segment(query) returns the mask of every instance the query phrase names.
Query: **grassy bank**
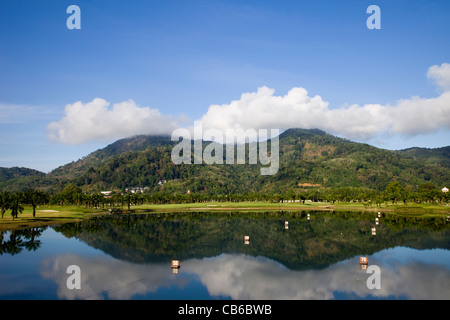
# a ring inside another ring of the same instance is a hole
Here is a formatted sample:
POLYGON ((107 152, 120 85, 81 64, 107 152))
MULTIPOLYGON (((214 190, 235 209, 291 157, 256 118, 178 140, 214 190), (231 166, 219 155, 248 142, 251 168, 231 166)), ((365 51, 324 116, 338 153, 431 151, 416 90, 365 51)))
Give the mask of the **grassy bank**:
POLYGON ((69 206, 58 206, 42 207, 36 210, 36 215, 33 219, 32 208, 25 206, 23 213, 19 214, 19 216, 13 220, 9 211, 6 212, 3 218, 0 218, 0 231, 7 230, 43 226, 59 223, 70 222, 85 219, 97 215, 101 215, 105 213, 105 210, 101 209, 87 209, 83 207, 69 206))
MULTIPOLYGON (((374 206, 372 207, 359 203, 339 203, 333 204, 320 202, 292 203, 247 202, 210 202, 206 203, 168 204, 147 204, 131 207, 130 213, 161 212, 192 211, 226 211, 230 210, 237 211, 256 211, 279 210, 292 211, 296 210, 359 211, 379 211, 396 213, 400 215, 408 214, 432 216, 446 216, 450 215, 450 207, 433 204, 410 204, 404 205, 384 204, 379 207, 374 206)), ((108 208, 102 209, 87 209, 83 207, 69 206, 46 206, 37 209, 35 218, 32 217, 32 207, 26 207, 23 213, 13 220, 8 211, 3 218, 0 218, 0 231, 7 230, 49 225, 59 223, 70 222, 89 218, 98 215, 108 214, 108 208)), ((124 212, 127 213, 126 207, 124 212)))
POLYGON ((409 204, 405 205, 395 204, 383 204, 379 207, 375 206, 369 206, 362 203, 339 203, 331 204, 328 202, 307 202, 305 204, 295 203, 280 203, 258 202, 227 202, 176 204, 168 204, 160 205, 156 204, 139 206, 134 208, 136 210, 149 210, 159 212, 194 210, 209 211, 236 210, 243 211, 247 210, 251 211, 260 210, 331 210, 335 211, 337 210, 344 211, 348 210, 353 211, 377 211, 405 213, 420 213, 441 216, 450 214, 450 207, 434 204, 409 204))

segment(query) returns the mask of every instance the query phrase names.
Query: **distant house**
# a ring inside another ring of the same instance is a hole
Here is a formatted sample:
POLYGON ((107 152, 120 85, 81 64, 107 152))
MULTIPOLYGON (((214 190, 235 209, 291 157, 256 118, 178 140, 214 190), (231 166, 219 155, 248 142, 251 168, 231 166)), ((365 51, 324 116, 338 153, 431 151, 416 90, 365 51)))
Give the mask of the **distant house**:
POLYGON ((111 198, 112 191, 102 191, 101 194, 103 194, 104 198, 111 198))
POLYGON ((147 187, 141 188, 143 187, 133 187, 131 188, 126 188, 125 191, 127 193, 143 193, 148 190, 150 189, 147 187))
POLYGON ((162 185, 166 183, 168 181, 166 180, 161 180, 157 183, 160 185, 162 185))
POLYGON ((445 187, 440 190, 445 193, 446 193, 450 190, 449 189, 445 187))

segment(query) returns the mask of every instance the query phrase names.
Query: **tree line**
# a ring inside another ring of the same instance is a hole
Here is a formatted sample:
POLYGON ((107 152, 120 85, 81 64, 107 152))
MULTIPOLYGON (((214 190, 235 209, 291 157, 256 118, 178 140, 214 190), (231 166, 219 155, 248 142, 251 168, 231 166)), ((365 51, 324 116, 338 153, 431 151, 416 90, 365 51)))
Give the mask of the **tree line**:
POLYGON ((19 213, 23 213, 24 205, 32 206, 34 218, 36 214, 36 208, 41 205, 63 205, 83 206, 90 209, 97 208, 113 208, 117 207, 130 209, 132 205, 149 204, 164 204, 214 202, 241 202, 245 201, 278 203, 293 202, 305 203, 307 200, 315 202, 328 202, 334 204, 338 202, 360 202, 370 206, 380 206, 384 203, 400 204, 415 203, 449 203, 450 195, 443 192, 433 184, 429 182, 419 185, 414 189, 410 187, 405 187, 398 182, 393 181, 382 191, 367 188, 347 187, 299 189, 291 189, 283 193, 254 193, 250 192, 238 194, 179 193, 168 193, 161 191, 146 193, 116 192, 107 196, 100 193, 85 193, 76 185, 70 183, 58 194, 49 194, 39 190, 28 189, 24 192, 11 193, 7 191, 0 192, 0 206, 1 218, 9 209, 13 219, 17 218, 19 213))
POLYGON ((36 214, 36 209, 39 205, 48 203, 52 197, 50 195, 44 192, 39 190, 28 189, 24 192, 19 192, 11 193, 7 191, 0 192, 0 207, 1 217, 3 218, 7 210, 11 210, 11 215, 13 220, 18 217, 18 214, 23 212, 24 209, 23 205, 28 205, 32 206, 33 212, 33 218, 36 214))

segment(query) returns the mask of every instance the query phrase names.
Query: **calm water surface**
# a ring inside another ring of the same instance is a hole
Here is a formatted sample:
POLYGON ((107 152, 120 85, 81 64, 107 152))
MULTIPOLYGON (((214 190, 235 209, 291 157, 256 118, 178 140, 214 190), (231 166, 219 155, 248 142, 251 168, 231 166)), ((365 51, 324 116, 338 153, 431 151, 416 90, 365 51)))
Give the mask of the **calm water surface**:
POLYGON ((0 299, 270 299, 450 299, 450 223, 442 218, 422 218, 409 215, 397 216, 381 214, 379 226, 375 224, 376 213, 326 212, 299 212, 219 213, 184 213, 110 216, 49 227, 2 232, 0 252, 0 299), (359 263, 360 256, 368 257, 369 264, 380 267, 381 289, 369 289, 366 282, 370 276, 359 263), (81 273, 81 289, 69 289, 67 268, 72 265, 79 265, 81 273), (180 261, 180 269, 171 269, 171 262, 175 259, 180 261), (371 228, 376 228, 376 235, 372 235, 371 228), (246 244, 244 236, 250 236, 246 244))

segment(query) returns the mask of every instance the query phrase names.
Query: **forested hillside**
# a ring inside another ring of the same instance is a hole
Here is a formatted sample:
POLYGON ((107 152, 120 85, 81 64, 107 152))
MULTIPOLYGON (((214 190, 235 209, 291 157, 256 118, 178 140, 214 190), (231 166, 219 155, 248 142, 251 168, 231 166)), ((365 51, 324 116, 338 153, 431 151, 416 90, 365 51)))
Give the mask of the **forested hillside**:
POLYGON ((36 170, 25 168, 16 167, 10 168, 4 168, 0 167, 0 182, 3 182, 8 180, 30 176, 41 176, 41 177, 45 175, 45 173, 36 170))
MULTIPOLYGON (((36 188, 52 193, 60 192, 69 182, 77 185, 85 192, 98 192, 103 190, 122 191, 128 188, 138 187, 145 188, 149 193, 159 191, 172 194, 187 193, 222 194, 286 192, 300 188, 318 187, 329 188, 348 187, 367 188, 380 191, 385 189, 391 182, 396 181, 406 188, 415 189, 420 185, 429 182, 439 187, 450 184, 450 166, 449 147, 437 149, 421 149, 417 148, 400 151, 390 151, 336 137, 319 130, 290 129, 280 135, 279 146, 280 163, 278 173, 271 176, 260 175, 261 164, 243 164, 203 165, 187 164, 175 165, 171 158, 172 148, 177 144, 168 137, 141 136, 120 140, 77 161, 58 168, 46 175, 35 175, 27 177, 17 177, 0 183, 0 189, 10 191, 23 190, 29 187, 36 188)), ((211 142, 204 142, 205 147, 211 142)))

